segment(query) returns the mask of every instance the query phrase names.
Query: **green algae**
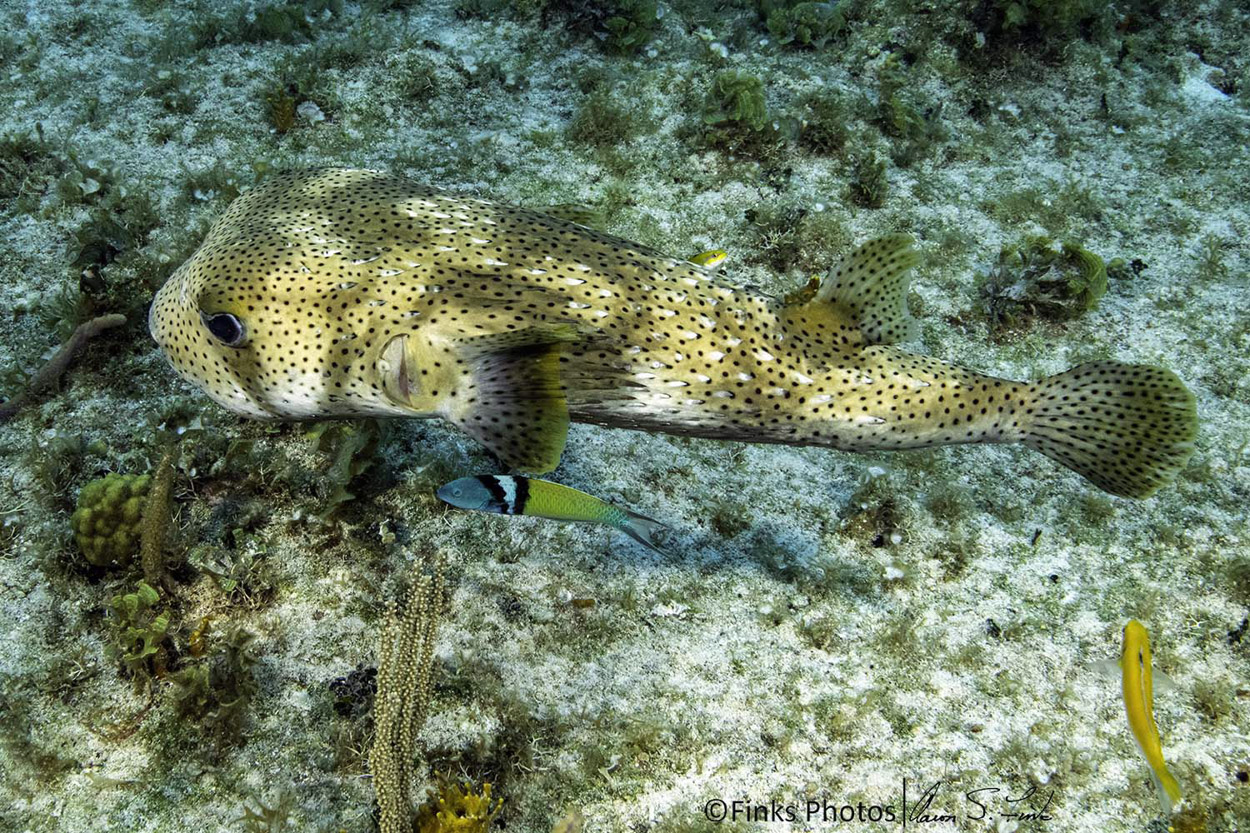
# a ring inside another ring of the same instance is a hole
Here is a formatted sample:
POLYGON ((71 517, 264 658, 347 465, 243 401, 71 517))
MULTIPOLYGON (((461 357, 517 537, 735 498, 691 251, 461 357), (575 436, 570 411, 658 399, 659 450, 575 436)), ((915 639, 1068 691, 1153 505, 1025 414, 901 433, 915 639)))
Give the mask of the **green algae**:
POLYGON ((157 610, 161 595, 151 586, 140 580, 134 592, 115 595, 108 603, 109 623, 111 641, 106 647, 106 656, 121 665, 135 680, 136 686, 145 685, 155 676, 164 672, 166 651, 164 644, 172 623, 169 610, 157 610))
MULTIPOLYGON (((764 86, 761 79, 740 71, 729 70, 719 73, 715 78, 707 94, 703 114, 703 122, 711 127, 727 131, 736 129, 756 133, 763 130, 768 121, 768 114, 765 102, 764 86)), ((719 131, 714 135, 722 135, 719 131)))
POLYGON ((307 433, 310 439, 315 440, 318 450, 329 455, 330 461, 322 489, 324 507, 320 514, 325 519, 356 496, 347 489, 353 481, 373 466, 381 432, 380 423, 376 420, 357 420, 359 421, 319 422, 307 433))
POLYGON ((980 273, 978 307, 996 332, 1024 324, 1035 318, 1057 321, 1071 320, 1095 308, 1108 288, 1106 264, 1101 257, 1071 241, 1057 245, 1048 237, 1033 237, 1001 250, 994 266, 980 273))
POLYGON ((811 2, 807 0, 756 0, 756 8, 768 31, 780 44, 822 49, 847 27, 845 8, 847 4, 842 2, 811 2))

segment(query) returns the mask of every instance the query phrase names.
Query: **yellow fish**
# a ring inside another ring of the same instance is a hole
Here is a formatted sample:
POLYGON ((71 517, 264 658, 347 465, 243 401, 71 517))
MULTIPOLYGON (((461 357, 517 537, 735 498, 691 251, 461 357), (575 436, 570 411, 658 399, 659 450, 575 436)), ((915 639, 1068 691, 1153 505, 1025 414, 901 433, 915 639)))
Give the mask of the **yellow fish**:
POLYGON ((728 253, 723 250, 716 249, 699 253, 689 258, 690 262, 709 270, 714 270, 723 264, 728 259, 728 253))
POLYGON ((1153 716, 1153 678, 1149 638, 1145 627, 1136 620, 1130 620, 1124 628, 1121 665, 1123 697, 1129 726, 1146 761, 1151 768, 1164 816, 1171 816, 1173 803, 1180 800, 1181 792, 1178 782, 1170 773, 1163 758, 1160 738, 1153 716))
POLYGON ((293 419, 358 416, 443 417, 474 437, 512 468, 542 474, 558 465, 570 421, 720 439, 821 446, 856 451, 905 449, 962 443, 1023 443, 1068 466, 1113 494, 1145 498, 1170 480, 1191 454, 1196 427, 1195 399, 1168 370, 1100 360, 1033 383, 994 378, 893 346, 913 331, 905 300, 909 271, 920 259, 907 236, 893 235, 864 243, 832 268, 817 292, 793 303, 731 285, 698 266, 605 233, 529 210, 440 192, 375 170, 330 169, 281 175, 235 200, 200 248, 160 289, 149 312, 149 330, 176 369, 224 406, 247 417, 293 419))

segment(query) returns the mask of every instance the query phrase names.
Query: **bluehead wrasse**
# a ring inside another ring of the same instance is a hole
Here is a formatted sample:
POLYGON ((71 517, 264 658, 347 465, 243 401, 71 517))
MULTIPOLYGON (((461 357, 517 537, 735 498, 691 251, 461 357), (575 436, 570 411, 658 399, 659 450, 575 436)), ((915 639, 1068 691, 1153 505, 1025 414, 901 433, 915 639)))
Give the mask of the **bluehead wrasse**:
POLYGON ((570 522, 603 524, 623 532, 646 547, 665 554, 652 538, 655 532, 665 528, 663 524, 628 509, 620 508, 587 493, 552 482, 519 476, 485 475, 458 479, 439 488, 436 493, 438 498, 455 507, 468 510, 510 515, 522 515, 570 522))
POLYGON ((1151 654, 1148 633, 1144 626, 1136 620, 1130 620, 1124 628, 1123 647, 1120 664, 1122 673, 1122 690, 1129 727, 1152 773, 1164 816, 1171 816, 1173 803, 1181 800, 1181 791, 1178 783, 1168 770, 1163 757, 1159 733, 1153 717, 1153 680, 1151 654))
POLYGON ((689 258, 689 262, 708 269, 716 269, 728 259, 728 253, 724 250, 714 249, 697 254, 689 258))

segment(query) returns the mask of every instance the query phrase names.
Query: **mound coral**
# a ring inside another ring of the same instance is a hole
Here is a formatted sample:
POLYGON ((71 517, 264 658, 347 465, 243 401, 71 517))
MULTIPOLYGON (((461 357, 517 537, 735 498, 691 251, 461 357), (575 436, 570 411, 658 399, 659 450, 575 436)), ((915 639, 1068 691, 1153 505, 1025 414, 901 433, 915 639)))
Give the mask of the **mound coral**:
POLYGON ((70 520, 76 541, 87 561, 96 566, 128 565, 138 548, 141 530, 142 514, 152 479, 150 475, 125 475, 114 473, 88 483, 80 492, 77 507, 70 520))

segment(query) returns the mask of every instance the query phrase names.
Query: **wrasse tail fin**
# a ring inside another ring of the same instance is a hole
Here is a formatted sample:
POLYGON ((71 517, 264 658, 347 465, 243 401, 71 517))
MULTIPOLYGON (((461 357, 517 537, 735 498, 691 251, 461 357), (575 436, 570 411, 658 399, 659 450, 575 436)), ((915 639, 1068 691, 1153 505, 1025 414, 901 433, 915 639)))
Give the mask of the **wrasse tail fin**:
POLYGON ((563 345, 581 339, 573 325, 548 325, 513 332, 469 338, 459 343, 457 352, 471 365, 472 382, 462 396, 463 403, 449 409, 445 416, 462 430, 486 446, 508 467, 534 473, 548 473, 558 465, 567 437, 569 417, 565 391, 560 374, 560 356, 563 345))
POLYGON ((1161 773, 1152 767, 1151 770, 1162 812, 1165 818, 1171 816, 1175 804, 1180 802, 1182 795, 1180 787, 1177 781, 1165 767, 1161 773))
POLYGON ((920 261, 920 255, 912 246, 912 238, 905 234, 894 234, 867 241, 845 256, 828 273, 817 292, 815 300, 831 303, 845 310, 858 325, 869 344, 891 344, 907 340, 915 334, 915 322, 908 311, 906 300, 911 269, 920 261))
POLYGON ((1018 407, 1014 428, 1022 433, 1022 442, 1077 472, 1110 494, 1144 499, 1171 481, 1192 455, 1197 428, 1196 402, 1192 394, 1171 371, 1154 367, 1103 361, 1084 364, 1034 384, 1031 398, 1018 407))
POLYGON ((624 508, 627 518, 617 527, 636 541, 662 555, 667 556, 667 552, 656 543, 653 538, 654 533, 665 530, 667 526, 653 519, 624 508))

